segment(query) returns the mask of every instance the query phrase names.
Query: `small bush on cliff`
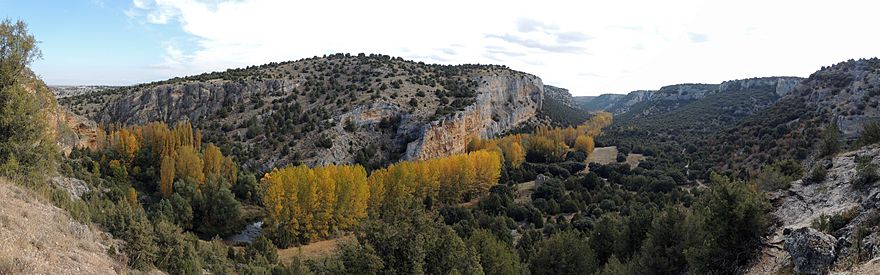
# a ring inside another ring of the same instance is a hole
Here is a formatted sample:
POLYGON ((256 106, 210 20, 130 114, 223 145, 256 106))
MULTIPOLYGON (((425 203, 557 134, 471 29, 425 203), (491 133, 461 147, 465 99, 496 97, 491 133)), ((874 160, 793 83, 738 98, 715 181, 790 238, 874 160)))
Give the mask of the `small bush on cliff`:
POLYGON ((864 124, 861 136, 859 140, 859 144, 864 145, 869 145, 874 144, 880 142, 880 121, 875 121, 864 124))
POLYGON ((857 157, 856 173, 856 177, 853 183, 855 187, 859 188, 863 188, 868 186, 878 180, 878 176, 877 172, 878 168, 877 164, 872 163, 870 157, 865 158, 861 158, 857 157))

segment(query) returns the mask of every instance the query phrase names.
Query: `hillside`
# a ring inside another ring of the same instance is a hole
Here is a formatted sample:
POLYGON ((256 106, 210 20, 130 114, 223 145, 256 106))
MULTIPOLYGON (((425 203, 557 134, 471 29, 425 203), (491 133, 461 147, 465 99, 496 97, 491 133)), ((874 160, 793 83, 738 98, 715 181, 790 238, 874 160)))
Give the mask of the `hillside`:
POLYGON ((260 169, 300 162, 319 164, 355 162, 375 167, 402 159, 418 159, 464 152, 465 138, 474 133, 487 137, 502 133, 535 116, 543 100, 543 85, 538 77, 498 66, 484 65, 468 65, 450 66, 419 63, 381 55, 333 55, 206 74, 64 98, 61 103, 74 112, 103 123, 138 124, 153 121, 175 122, 187 120, 203 130, 206 141, 215 143, 244 161, 247 166, 260 169))
POLYGON ((875 261, 859 263, 880 256, 880 209, 871 197, 880 191, 880 187, 870 182, 862 182, 863 173, 859 171, 860 163, 880 164, 880 147, 874 145, 843 153, 829 159, 822 160, 821 165, 827 169, 827 175, 818 179, 806 176, 791 183, 791 187, 787 190, 772 192, 770 196, 777 207, 771 215, 776 222, 773 232, 768 238, 761 257, 750 267, 748 274, 764 274, 777 272, 781 269, 790 268, 805 273, 820 272, 826 268, 835 271, 853 270, 853 274, 876 274, 880 271, 875 261), (810 238, 818 240, 810 244, 804 241, 810 238), (830 239, 833 243, 823 243, 830 239), (811 227, 816 230, 805 230, 811 227))
MULTIPOLYGON (((728 99, 735 98, 742 98, 748 101, 750 96, 763 96, 773 98, 779 98, 790 92, 801 79, 796 77, 769 77, 727 81, 720 84, 681 84, 665 86, 657 90, 648 90, 634 91, 624 95, 616 94, 606 94, 594 97, 581 97, 574 99, 581 107, 587 110, 598 110, 609 111, 616 115, 627 114, 633 117, 652 115, 669 111, 697 102, 706 100, 710 102, 716 100, 720 96, 728 99), (739 93, 747 93, 741 96, 731 95, 739 93)), ((764 99, 758 100, 753 100, 765 105, 773 102, 766 103, 764 99)))
POLYGON ((0 236, 4 241, 4 245, 0 247, 0 274, 53 274, 76 273, 108 274, 127 273, 125 264, 107 254, 111 249, 120 245, 106 234, 72 219, 66 211, 46 203, 28 190, 0 179, 0 236))
MULTIPOLYGON (((730 92, 717 92, 685 104, 675 103, 632 104, 627 111, 615 117, 615 122, 602 142, 621 143, 624 150, 647 151, 651 153, 675 155, 668 164, 679 162, 690 163, 688 171, 706 177, 710 168, 744 177, 756 173, 762 165, 787 158, 804 160, 816 154, 818 140, 824 126, 831 122, 840 129, 842 135, 850 140, 855 139, 864 122, 880 118, 876 107, 880 90, 878 82, 878 60, 863 60, 843 62, 820 70, 793 86, 789 83, 797 79, 782 78, 778 79, 768 78, 725 82, 718 87, 730 92), (654 140, 650 144, 644 140, 654 140)), ((628 106, 620 101, 615 106, 628 106)), ((626 98, 636 98, 633 94, 626 98)), ((681 169, 684 165, 676 164, 681 169)))

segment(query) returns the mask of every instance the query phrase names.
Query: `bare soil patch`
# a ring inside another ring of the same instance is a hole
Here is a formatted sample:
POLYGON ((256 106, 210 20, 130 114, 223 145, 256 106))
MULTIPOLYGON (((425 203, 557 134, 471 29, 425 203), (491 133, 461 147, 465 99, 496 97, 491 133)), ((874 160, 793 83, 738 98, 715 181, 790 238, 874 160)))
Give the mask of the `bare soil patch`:
POLYGON ((604 164, 616 163, 616 159, 618 152, 616 146, 605 147, 595 148, 589 156, 586 161, 588 163, 596 163, 606 165, 604 164))

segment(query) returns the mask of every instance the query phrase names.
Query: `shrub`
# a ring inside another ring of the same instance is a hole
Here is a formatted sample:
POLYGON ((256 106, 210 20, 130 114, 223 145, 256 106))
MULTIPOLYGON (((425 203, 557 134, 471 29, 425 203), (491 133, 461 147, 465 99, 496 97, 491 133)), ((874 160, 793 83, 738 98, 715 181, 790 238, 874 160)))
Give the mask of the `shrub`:
POLYGON ((832 234, 836 231, 844 227, 857 216, 860 214, 857 208, 853 208, 846 211, 830 216, 823 214, 811 222, 811 227, 828 234, 832 234))
POLYGON ((839 129, 835 124, 831 123, 823 130, 822 136, 820 142, 820 156, 830 156, 836 154, 840 150, 841 144, 839 137, 839 129))
POLYGON ((329 149, 333 146, 333 142, 332 138, 324 134, 323 134, 315 141, 315 145, 320 148, 325 148, 329 149))
POLYGON ((853 183, 858 188, 865 187, 873 183, 878 180, 878 176, 877 172, 878 166, 872 162, 870 157, 864 158, 857 161, 856 170, 856 177, 853 183))
POLYGON ((860 145, 869 145, 874 144, 880 142, 880 121, 874 121, 872 122, 866 123, 863 127, 859 141, 860 145))
POLYGON ((805 180, 805 182, 816 183, 818 183, 824 181, 827 176, 827 169, 822 165, 816 165, 811 169, 809 174, 805 180))

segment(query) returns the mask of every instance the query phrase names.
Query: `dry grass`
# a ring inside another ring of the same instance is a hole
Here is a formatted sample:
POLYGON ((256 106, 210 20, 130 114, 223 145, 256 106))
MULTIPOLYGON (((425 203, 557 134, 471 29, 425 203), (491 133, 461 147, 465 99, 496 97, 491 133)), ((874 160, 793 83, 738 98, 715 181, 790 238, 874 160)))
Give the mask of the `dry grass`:
POLYGON ((120 270, 125 270, 124 265, 106 254, 109 246, 114 242, 108 235, 75 221, 64 211, 40 199, 29 191, 0 179, 0 244, 0 274, 116 274, 120 270))
POLYGON ((522 183, 515 185, 515 192, 514 201, 517 203, 531 203, 531 196, 534 191, 535 187, 535 181, 530 181, 528 182, 522 183))
POLYGON ((595 148, 589 156, 586 161, 588 163, 596 163, 604 165, 617 162, 616 159, 618 152, 616 146, 605 147, 595 148))
POLYGON ((638 166, 640 162, 641 161, 647 159, 641 154, 635 154, 631 153, 627 155, 626 159, 626 163, 632 168, 634 168, 638 166))
POLYGON ((290 264, 295 257, 299 257, 301 259, 315 259, 331 255, 338 250, 338 242, 349 241, 355 241, 354 236, 348 235, 339 238, 313 242, 307 245, 278 250, 279 261, 285 264, 290 264))

